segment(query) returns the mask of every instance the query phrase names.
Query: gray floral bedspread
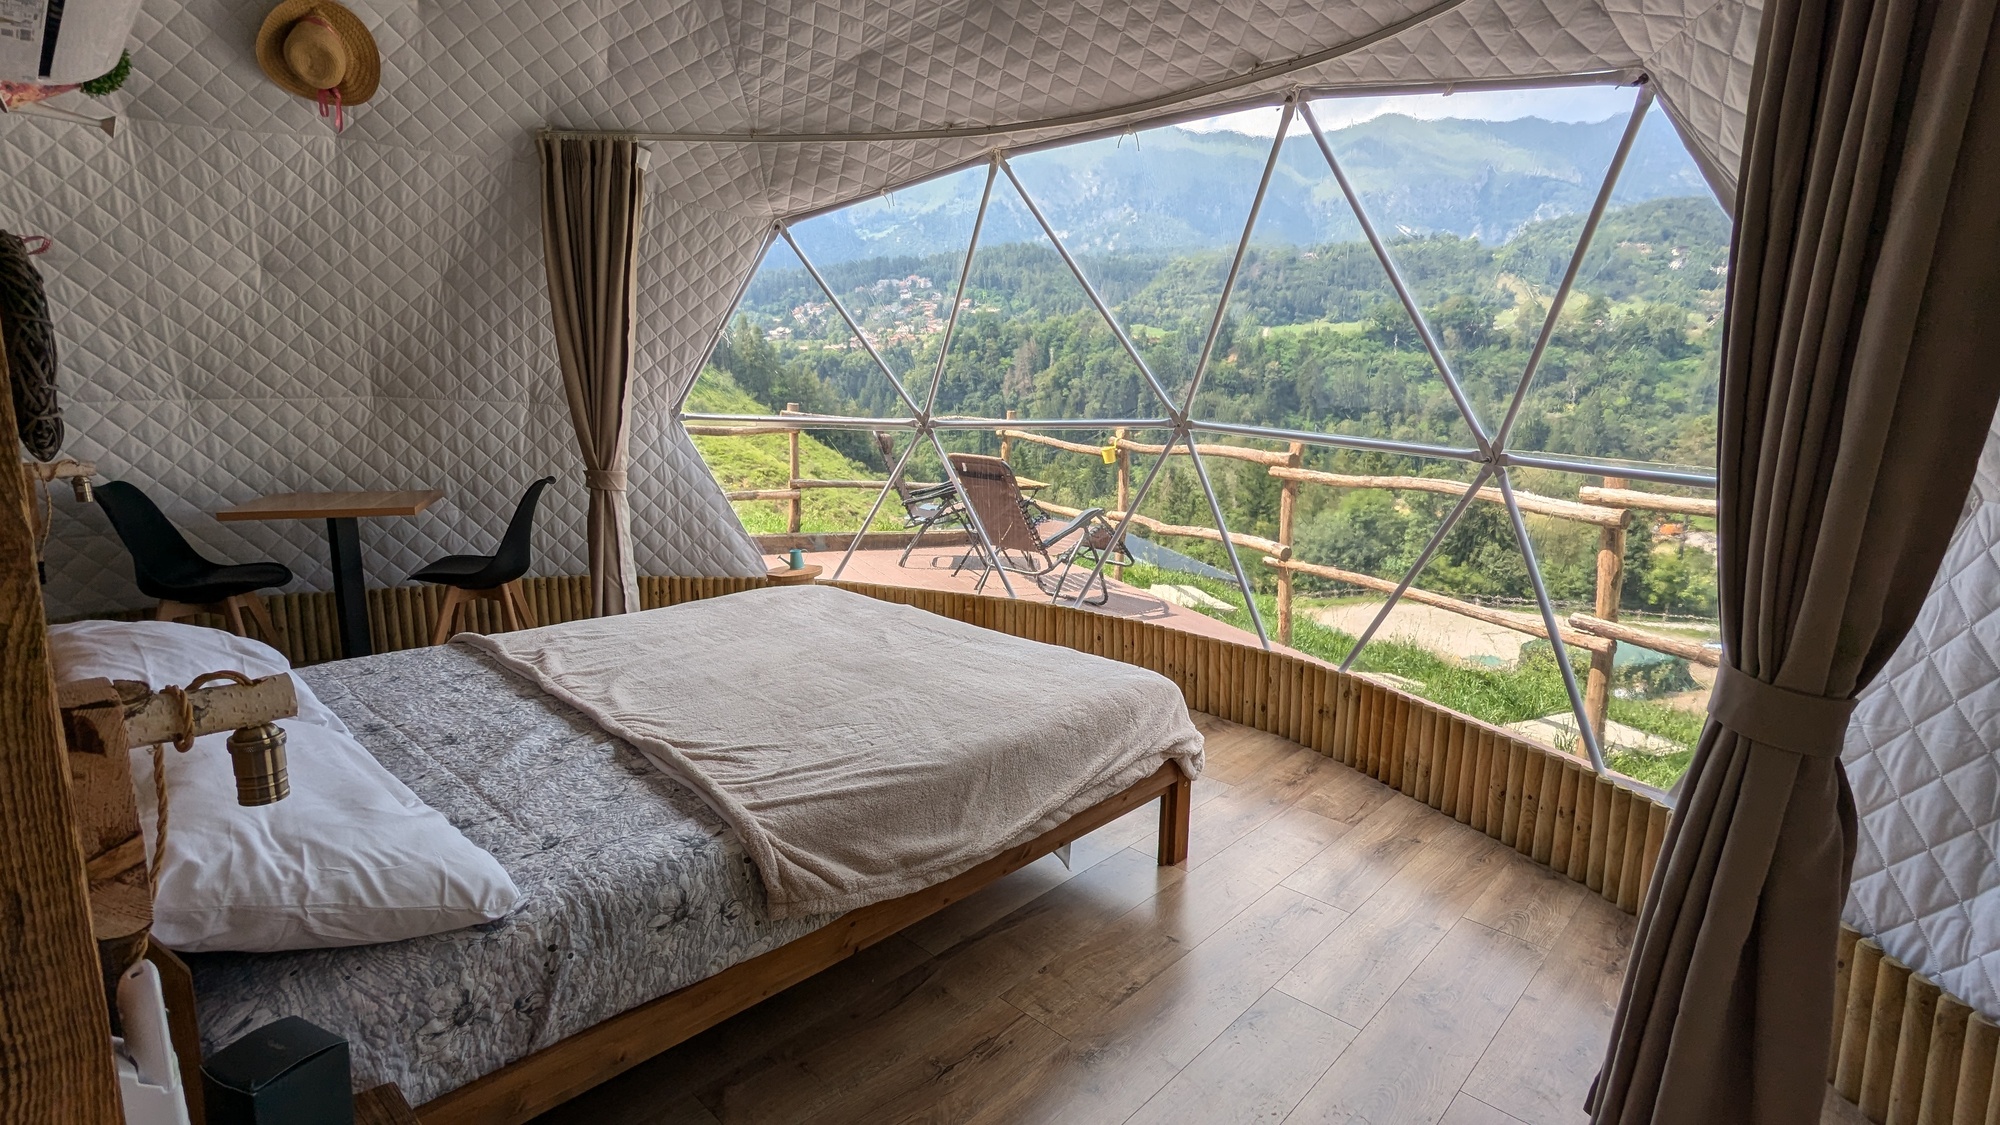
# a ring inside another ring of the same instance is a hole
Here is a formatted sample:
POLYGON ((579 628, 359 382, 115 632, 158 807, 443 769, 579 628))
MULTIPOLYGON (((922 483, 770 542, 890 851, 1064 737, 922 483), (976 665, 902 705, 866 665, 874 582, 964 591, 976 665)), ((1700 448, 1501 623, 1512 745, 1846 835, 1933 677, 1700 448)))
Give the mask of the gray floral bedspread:
POLYGON ((503 865, 525 897, 515 914, 486 926, 386 945, 277 954, 215 954, 192 957, 205 1051, 217 1050, 257 1026, 286 1015, 299 1015, 350 1040, 356 1089, 392 1081, 417 1105, 603 1020, 806 934, 829 920, 809 917, 775 922, 766 917, 758 875, 735 838, 697 797, 588 720, 463 646, 442 646, 302 669, 298 673, 383 765, 503 865))

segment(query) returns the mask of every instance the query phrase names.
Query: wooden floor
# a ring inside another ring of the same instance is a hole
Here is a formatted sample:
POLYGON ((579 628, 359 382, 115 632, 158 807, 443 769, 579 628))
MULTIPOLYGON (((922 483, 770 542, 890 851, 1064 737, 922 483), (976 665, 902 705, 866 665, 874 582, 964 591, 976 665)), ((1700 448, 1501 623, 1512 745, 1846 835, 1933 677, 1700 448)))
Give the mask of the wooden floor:
POLYGON ((1151 806, 1076 843, 1069 870, 1053 856, 539 1119, 542 1125, 903 1122, 1440 1122, 1469 1125, 1576 1121, 1611 1018, 1633 921, 1610 904, 1480 834, 1291 742, 1204 717, 1210 766, 1196 786, 1192 855, 1185 869, 1156 867, 1151 848, 1156 816, 1151 806))

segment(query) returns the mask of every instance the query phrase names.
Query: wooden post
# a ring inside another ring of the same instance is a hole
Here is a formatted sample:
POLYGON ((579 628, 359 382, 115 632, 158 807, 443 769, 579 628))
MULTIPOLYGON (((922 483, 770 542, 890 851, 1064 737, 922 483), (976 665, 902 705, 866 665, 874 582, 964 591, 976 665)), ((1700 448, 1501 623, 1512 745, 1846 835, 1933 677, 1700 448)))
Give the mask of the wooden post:
MULTIPOLYGON (((1617 621, 1624 578, 1624 558, 1627 534, 1625 527, 1600 527, 1597 559, 1594 616, 1609 621, 1617 621)), ((1614 642, 1603 650, 1591 653, 1585 696, 1587 718, 1602 744, 1605 739, 1616 647, 1614 642)), ((1623 487, 1625 483, 1621 478, 1606 477, 1605 488, 1623 487)))
MULTIPOLYGON (((1127 511, 1130 500, 1130 452, 1122 446, 1127 432, 1124 428, 1119 428, 1114 431, 1114 443, 1117 447, 1114 457, 1116 482, 1116 510, 1120 512, 1127 511)), ((1112 578, 1123 581, 1125 574, 1125 567, 1112 567, 1112 578)))
POLYGON ((1116 488, 1116 511, 1125 511, 1129 509, 1131 489, 1130 474, 1130 453, 1122 444, 1126 436, 1126 429, 1120 428, 1114 431, 1114 443, 1119 445, 1115 454, 1116 488))
MULTIPOLYGON (((16 466, 0 474, 0 645, 7 657, 0 665, 0 822, 7 826, 9 845, 0 851, 0 940, 7 953, 0 961, 0 1104, 7 1119, 113 1125, 124 1120, 111 1060, 108 1010, 88 905, 85 870, 69 790, 69 765, 61 735, 36 558, 32 494, 23 471, 16 466)), ((17 465, 19 450, 11 396, 0 396, 0 429, 17 465)))
MULTIPOLYGON (((795 429, 788 433, 788 454, 789 476, 786 488, 796 493, 788 502, 787 532, 791 534, 799 533, 802 526, 802 495, 798 485, 801 469, 801 432, 795 429)), ((799 403, 786 403, 785 413, 796 413, 799 409, 799 403)))
MULTIPOLYGON (((1005 461, 1009 460, 1013 441, 1003 433, 1000 438, 1000 450, 999 455, 1001 460, 1005 461)), ((1005 420, 1012 421, 1017 418, 1017 410, 1010 409, 1005 412, 1005 420)))
MULTIPOLYGON (((1278 572, 1276 601, 1277 633, 1278 644, 1288 645, 1292 643, 1293 620, 1294 572, 1287 568, 1280 568, 1278 572)), ((1293 546, 1299 484, 1298 480, 1282 479, 1280 494, 1277 541, 1288 548, 1293 546)), ((1288 466, 1296 468, 1302 465, 1304 443, 1292 442, 1289 447, 1288 466)))

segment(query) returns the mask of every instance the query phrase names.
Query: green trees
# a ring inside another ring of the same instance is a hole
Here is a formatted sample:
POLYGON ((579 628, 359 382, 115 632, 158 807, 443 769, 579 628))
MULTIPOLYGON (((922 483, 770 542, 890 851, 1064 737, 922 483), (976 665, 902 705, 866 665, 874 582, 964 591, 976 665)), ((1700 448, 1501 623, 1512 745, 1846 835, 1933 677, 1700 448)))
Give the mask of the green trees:
MULTIPOLYGON (((1658 199, 1607 213, 1543 358, 1513 434, 1513 447, 1598 458, 1711 465, 1728 220, 1706 199, 1658 199)), ((1366 242, 1256 247, 1246 262, 1194 410, 1203 419, 1469 447, 1471 436, 1366 242)), ((1050 247, 1019 244, 980 247, 938 393, 939 412, 993 417, 1128 418, 1162 414, 1140 371, 1050 247)), ((1582 225, 1580 215, 1533 222, 1503 245, 1450 235, 1399 237, 1390 247, 1482 419, 1493 426, 1507 409, 1582 225)), ((902 415, 902 403, 809 279, 796 269, 759 276, 712 362, 769 410, 792 401, 819 412, 902 415)), ((1164 385, 1185 387, 1212 317, 1225 257, 1211 250, 1178 255, 1150 252, 1086 257, 1084 266, 1164 385)), ((954 254, 840 263, 828 269, 829 282, 915 394, 926 393, 959 264, 954 254)), ((1450 506, 1447 496, 1307 490, 1296 545, 1300 558, 1378 574, 1399 574, 1450 506)), ((1505 598, 1530 596, 1525 567, 1500 510, 1476 504, 1441 549, 1423 582, 1438 591, 1505 598)), ((1625 591, 1630 608, 1699 614, 1713 607, 1713 556, 1678 543, 1655 549, 1646 527, 1635 529, 1625 591)), ((1016 459, 1063 503, 1107 503, 1110 471, 1076 456, 1019 447, 1016 459)), ((1594 580, 1594 531, 1576 537, 1553 526, 1536 530, 1545 578, 1558 598, 1586 598, 1594 580)), ((1266 535, 1275 532, 1275 484, 1256 466, 1216 473, 1231 527, 1266 535)), ((1310 466, 1335 471, 1464 476, 1462 464, 1314 449, 1310 466)), ((1204 500, 1187 475, 1170 469, 1145 510, 1175 522, 1210 523, 1204 500)), ((884 467, 866 434, 826 434, 827 443, 860 462, 884 467)), ((1573 495, 1578 479, 1550 477, 1532 483, 1538 491, 1573 495)), ((990 451, 990 436, 952 438, 990 451)))

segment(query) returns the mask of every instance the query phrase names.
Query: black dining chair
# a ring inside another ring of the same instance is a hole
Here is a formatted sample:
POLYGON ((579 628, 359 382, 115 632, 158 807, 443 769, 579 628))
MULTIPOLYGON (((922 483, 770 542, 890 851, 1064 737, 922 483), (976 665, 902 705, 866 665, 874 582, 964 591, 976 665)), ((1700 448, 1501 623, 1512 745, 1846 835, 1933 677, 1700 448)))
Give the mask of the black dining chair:
POLYGON ((452 636, 456 618, 478 600, 498 601, 504 621, 513 629, 534 628, 537 623, 519 583, 531 564, 531 538, 534 518, 542 491, 556 479, 547 476, 532 483, 520 500, 495 552, 490 555, 451 555, 436 560, 411 575, 412 579, 446 586, 446 595, 432 635, 432 645, 444 644, 452 636))
POLYGON ((211 612, 226 619, 231 632, 246 637, 244 614, 254 620, 268 642, 277 643, 273 622, 257 590, 282 586, 292 581, 293 573, 283 564, 269 561, 230 565, 213 562, 195 550, 143 490, 127 482, 110 481, 95 487, 95 498, 131 556, 140 592, 159 601, 154 613, 155 620, 171 621, 211 612))

